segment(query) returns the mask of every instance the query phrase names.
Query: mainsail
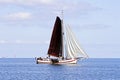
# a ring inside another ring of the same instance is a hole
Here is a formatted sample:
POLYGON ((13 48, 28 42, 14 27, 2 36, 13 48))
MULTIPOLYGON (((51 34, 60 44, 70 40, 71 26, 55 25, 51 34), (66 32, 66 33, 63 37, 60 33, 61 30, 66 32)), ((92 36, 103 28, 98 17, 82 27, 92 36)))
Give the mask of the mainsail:
POLYGON ((59 17, 57 17, 55 22, 54 27, 52 34, 50 43, 48 51, 48 55, 54 56, 57 57, 61 57, 62 55, 62 33, 61 35, 62 31, 62 27, 61 20, 59 17))

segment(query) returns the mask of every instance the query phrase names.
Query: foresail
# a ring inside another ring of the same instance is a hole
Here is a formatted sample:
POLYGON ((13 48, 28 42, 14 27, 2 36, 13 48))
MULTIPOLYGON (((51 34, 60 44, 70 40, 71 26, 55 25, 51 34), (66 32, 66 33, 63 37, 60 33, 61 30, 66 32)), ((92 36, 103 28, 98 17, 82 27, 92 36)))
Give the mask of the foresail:
POLYGON ((53 56, 58 57, 62 56, 62 38, 61 40, 62 36, 61 32, 62 34, 62 30, 61 27, 62 29, 61 24, 61 19, 58 17, 57 17, 54 25, 54 29, 53 30, 51 39, 48 51, 48 55, 49 55, 53 56))
POLYGON ((69 33, 67 27, 66 29, 66 47, 65 45, 66 51, 66 58, 74 58, 75 57, 73 53, 75 52, 73 51, 70 39, 69 33))
POLYGON ((72 58, 85 57, 85 58, 88 57, 87 55, 82 49, 79 44, 79 43, 73 33, 69 26, 67 26, 66 29, 66 50, 67 56, 66 54, 67 58, 72 58))

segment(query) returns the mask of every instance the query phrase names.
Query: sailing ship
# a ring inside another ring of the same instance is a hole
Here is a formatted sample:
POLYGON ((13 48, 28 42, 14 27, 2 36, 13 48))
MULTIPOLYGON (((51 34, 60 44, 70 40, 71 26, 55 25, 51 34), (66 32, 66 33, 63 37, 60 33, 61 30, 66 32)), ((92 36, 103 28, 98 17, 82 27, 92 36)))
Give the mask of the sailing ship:
POLYGON ((63 23, 63 19, 59 19, 61 18, 57 16, 55 22, 51 38, 50 44, 48 50, 48 57, 46 58, 40 58, 42 57, 36 58, 36 63, 38 64, 42 63, 47 64, 76 64, 79 59, 81 60, 82 59, 88 58, 88 56, 83 50, 80 46, 80 45, 72 31, 70 27, 71 26, 64 26, 63 23))

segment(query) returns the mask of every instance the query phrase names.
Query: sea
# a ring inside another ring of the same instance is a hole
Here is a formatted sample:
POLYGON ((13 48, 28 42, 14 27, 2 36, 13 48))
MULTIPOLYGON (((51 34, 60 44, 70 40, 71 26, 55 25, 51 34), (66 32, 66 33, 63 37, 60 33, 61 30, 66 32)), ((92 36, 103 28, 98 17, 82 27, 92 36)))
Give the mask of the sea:
POLYGON ((79 60, 77 64, 67 64, 61 65, 43 64, 36 64, 36 62, 34 58, 0 58, 0 80, 120 80, 120 59, 118 58, 91 58, 80 61, 79 60))

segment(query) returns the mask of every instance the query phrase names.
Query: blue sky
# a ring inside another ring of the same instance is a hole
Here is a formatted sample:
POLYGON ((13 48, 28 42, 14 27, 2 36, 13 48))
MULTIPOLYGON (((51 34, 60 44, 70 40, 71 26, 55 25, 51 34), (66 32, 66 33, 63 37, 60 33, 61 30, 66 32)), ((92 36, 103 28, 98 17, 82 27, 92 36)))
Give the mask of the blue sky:
POLYGON ((120 5, 119 6, 120 1, 118 0, 0 0, 0 57, 11 57, 9 58, 16 57, 18 58, 23 57, 31 57, 42 56, 46 56, 48 47, 49 46, 49 42, 51 35, 52 30, 56 16, 61 16, 61 10, 64 10, 64 21, 65 23, 70 25, 79 41, 82 47, 89 56, 89 57, 94 58, 119 58, 120 56, 120 9, 119 11, 120 5))

